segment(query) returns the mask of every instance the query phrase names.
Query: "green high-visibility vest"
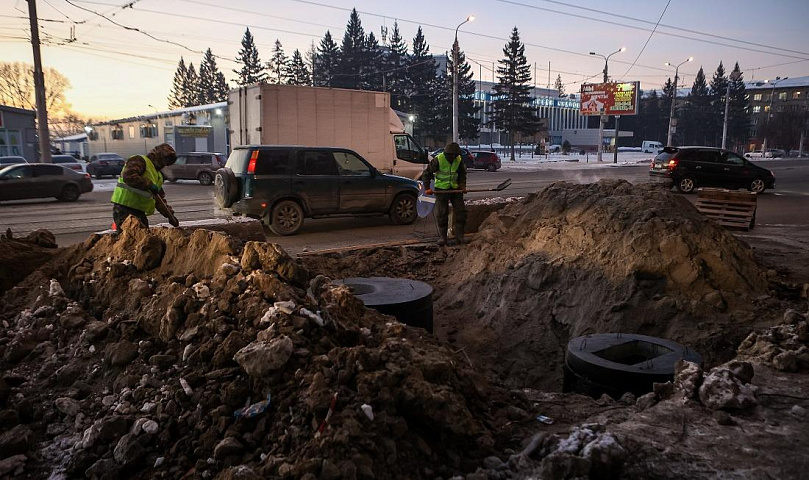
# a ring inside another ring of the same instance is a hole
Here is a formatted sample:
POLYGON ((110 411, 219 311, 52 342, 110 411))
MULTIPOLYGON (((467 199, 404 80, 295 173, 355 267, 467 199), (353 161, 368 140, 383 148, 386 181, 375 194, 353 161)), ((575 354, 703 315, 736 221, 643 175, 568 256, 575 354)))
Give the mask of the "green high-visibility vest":
MULTIPOLYGON (((138 189, 124 183, 123 175, 120 175, 112 196, 111 202, 142 211, 149 215, 153 214, 155 210, 155 201, 151 192, 138 189)), ((151 160, 146 155, 140 155, 145 161, 146 169, 143 176, 162 189, 163 179, 162 173, 157 170, 151 160)))
POLYGON ((436 157, 439 165, 439 171, 435 173, 435 188, 441 190, 458 189, 458 169, 462 161, 461 155, 457 155, 455 159, 451 164, 443 152, 436 157))

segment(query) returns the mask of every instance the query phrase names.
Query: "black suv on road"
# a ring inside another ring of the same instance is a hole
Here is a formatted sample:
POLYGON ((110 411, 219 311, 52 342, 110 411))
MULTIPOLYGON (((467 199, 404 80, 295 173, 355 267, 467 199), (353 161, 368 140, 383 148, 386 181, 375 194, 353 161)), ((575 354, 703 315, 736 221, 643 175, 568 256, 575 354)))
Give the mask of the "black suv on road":
POLYGON ((718 187, 735 189, 744 188, 757 193, 762 193, 767 189, 775 188, 775 177, 773 173, 732 152, 712 147, 667 147, 656 156, 651 165, 650 176, 654 179, 662 179, 673 184, 681 193, 692 193, 696 187, 718 187))
POLYGON ((316 218, 339 215, 358 216, 388 214, 395 224, 409 224, 415 221, 418 186, 416 181, 397 176, 382 174, 355 152, 339 148, 292 146, 240 146, 232 151, 224 168, 217 170, 215 177, 215 199, 219 207, 240 215, 261 219, 263 225, 279 235, 293 235, 301 228, 304 218, 316 218))

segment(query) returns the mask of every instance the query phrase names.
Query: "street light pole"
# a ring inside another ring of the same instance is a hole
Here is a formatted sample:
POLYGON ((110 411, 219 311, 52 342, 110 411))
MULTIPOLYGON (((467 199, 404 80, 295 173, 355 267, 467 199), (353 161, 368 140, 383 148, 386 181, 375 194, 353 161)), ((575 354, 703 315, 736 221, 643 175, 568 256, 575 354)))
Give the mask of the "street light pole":
POLYGON ((52 163, 48 123, 45 86, 40 49, 40 43, 37 12, 35 0, 27 0, 29 8, 29 17, 31 32, 31 42, 33 50, 34 64, 34 75, 36 114, 37 122, 39 150, 41 163, 52 163))
POLYGON ((727 87, 725 107, 724 115, 723 132, 721 148, 726 150, 726 143, 728 126, 729 104, 729 100, 731 83, 736 81, 741 77, 741 73, 737 71, 733 71, 730 76, 727 87))
MULTIPOLYGON (((604 128, 604 124, 606 120, 602 110, 602 114, 599 118, 599 135, 597 157, 598 162, 602 162, 603 148, 604 128)), ((620 49, 607 56, 593 52, 589 52, 590 55, 604 57, 605 63, 603 74, 603 83, 608 83, 608 60, 613 55, 625 51, 627 47, 621 47, 620 49)), ((617 137, 616 139, 616 149, 617 147, 617 137)))
MULTIPOLYGON (((671 146, 672 142, 673 115, 674 115, 677 92, 678 76, 679 67, 688 62, 693 61, 693 57, 689 57, 688 59, 684 61, 677 65, 675 69, 674 88, 672 94, 672 99, 671 103, 669 125, 668 129, 667 142, 667 146, 671 146)), ((665 65, 670 67, 673 65, 669 62, 666 62, 665 65)))
POLYGON ((459 85, 459 68, 458 64, 459 60, 459 52, 458 31, 460 27, 466 23, 474 21, 475 17, 473 15, 469 15, 465 20, 456 27, 455 32, 455 36, 452 51, 452 56, 453 66, 452 70, 453 90, 453 102, 452 141, 457 143, 459 140, 459 85))
MULTIPOLYGON (((769 125, 772 114, 772 106, 773 102, 774 92, 776 85, 782 81, 786 80, 790 77, 779 78, 781 77, 776 77, 776 80, 772 82, 771 92, 768 110, 767 111, 767 117, 766 115, 767 122, 764 139, 762 145, 762 158, 766 158, 767 144, 767 134, 769 129, 769 125)), ((764 83, 770 83, 769 80, 765 80, 764 83)))

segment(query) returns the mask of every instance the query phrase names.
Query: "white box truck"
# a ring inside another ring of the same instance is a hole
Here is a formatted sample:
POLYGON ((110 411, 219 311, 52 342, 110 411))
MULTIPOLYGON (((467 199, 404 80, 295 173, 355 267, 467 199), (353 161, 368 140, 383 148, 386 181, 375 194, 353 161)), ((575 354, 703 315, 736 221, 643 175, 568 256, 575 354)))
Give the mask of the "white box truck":
POLYGON ((662 143, 655 141, 643 141, 641 149, 643 153, 652 153, 657 154, 661 152, 663 148, 662 143))
POLYGON ((260 84, 233 89, 229 94, 229 126, 232 146, 247 145, 294 145, 347 148, 356 152, 381 172, 412 178, 419 176, 428 162, 428 154, 404 129, 404 125, 390 105, 390 93, 302 86, 260 84))

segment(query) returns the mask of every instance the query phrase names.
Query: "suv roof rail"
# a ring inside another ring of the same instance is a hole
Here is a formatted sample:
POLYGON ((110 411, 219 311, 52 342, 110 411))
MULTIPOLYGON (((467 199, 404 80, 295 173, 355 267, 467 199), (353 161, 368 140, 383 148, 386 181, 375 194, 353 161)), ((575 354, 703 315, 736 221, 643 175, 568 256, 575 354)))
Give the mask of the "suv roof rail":
POLYGON ((667 153, 674 153, 678 151, 679 149, 678 147, 668 146, 667 146, 663 148, 662 152, 667 153))

